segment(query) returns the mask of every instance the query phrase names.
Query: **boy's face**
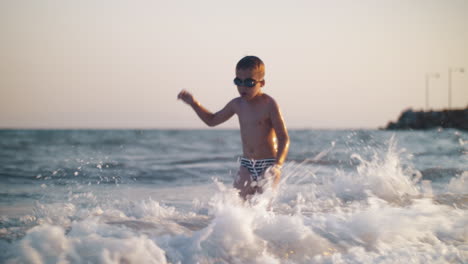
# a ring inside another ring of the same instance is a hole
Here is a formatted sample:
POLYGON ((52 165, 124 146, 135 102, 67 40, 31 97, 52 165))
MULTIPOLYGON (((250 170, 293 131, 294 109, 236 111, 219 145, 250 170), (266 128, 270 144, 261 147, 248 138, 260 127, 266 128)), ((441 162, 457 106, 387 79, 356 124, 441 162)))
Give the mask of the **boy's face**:
POLYGON ((255 86, 251 87, 250 87, 243 85, 237 85, 238 90, 241 97, 246 100, 251 100, 256 97, 256 96, 261 94, 261 88, 263 87, 265 83, 262 72, 257 69, 237 69, 236 72, 236 78, 240 79, 243 82, 248 79, 252 79, 256 81, 256 82, 255 86))

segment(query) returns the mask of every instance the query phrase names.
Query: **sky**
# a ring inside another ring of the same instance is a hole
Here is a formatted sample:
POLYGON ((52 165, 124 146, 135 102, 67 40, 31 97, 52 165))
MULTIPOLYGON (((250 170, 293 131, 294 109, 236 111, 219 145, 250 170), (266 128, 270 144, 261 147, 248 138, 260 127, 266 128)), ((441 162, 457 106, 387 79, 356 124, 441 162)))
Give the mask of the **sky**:
MULTIPOLYGON (((265 62, 266 71, 264 92, 274 97, 280 106, 288 129, 350 129, 383 127, 407 108, 425 109, 426 83, 429 91, 429 108, 437 110, 448 107, 448 78, 452 79, 452 108, 468 107, 468 0, 310 0, 306 1, 244 0, 229 1, 211 0, 184 1, 60 0, 0 0, 0 128, 206 128, 189 107, 175 98, 181 89, 189 90, 208 110, 217 111, 238 94, 233 82, 236 62, 246 55, 256 55, 265 62), (440 78, 429 77, 426 82, 426 75, 438 73, 440 78), (464 67, 465 73, 457 71, 459 67, 464 67)), ((238 118, 234 117, 219 128, 238 128, 238 118)))

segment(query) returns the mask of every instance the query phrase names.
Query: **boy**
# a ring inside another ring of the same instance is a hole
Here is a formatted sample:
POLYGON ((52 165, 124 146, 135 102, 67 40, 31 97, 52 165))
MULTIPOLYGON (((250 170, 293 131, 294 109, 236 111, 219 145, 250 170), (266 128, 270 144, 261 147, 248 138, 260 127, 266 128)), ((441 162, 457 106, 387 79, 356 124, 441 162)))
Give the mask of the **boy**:
POLYGON ((226 121, 236 114, 239 120, 243 151, 243 156, 240 160, 240 167, 237 178, 234 182, 234 187, 238 189, 241 196, 245 199, 250 195, 263 191, 258 183, 264 176, 267 169, 273 180, 273 188, 279 183, 281 172, 281 167, 285 160, 289 149, 289 137, 279 107, 273 98, 262 92, 262 88, 265 84, 265 64, 256 56, 246 56, 239 61, 236 67, 236 77, 233 82, 237 87, 240 97, 234 98, 223 109, 213 114, 205 108, 188 92, 183 90, 178 94, 178 98, 190 105, 199 117, 203 121, 209 126, 215 126, 226 121))

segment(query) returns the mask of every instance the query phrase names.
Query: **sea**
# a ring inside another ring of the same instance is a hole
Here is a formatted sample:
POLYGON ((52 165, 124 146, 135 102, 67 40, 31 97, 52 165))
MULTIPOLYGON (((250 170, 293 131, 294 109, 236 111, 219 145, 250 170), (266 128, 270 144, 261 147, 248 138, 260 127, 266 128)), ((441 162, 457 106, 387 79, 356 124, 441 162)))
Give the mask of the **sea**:
POLYGON ((454 129, 438 129, 422 131, 346 130, 289 130, 291 142, 287 161, 283 167, 281 181, 277 188, 265 187, 264 192, 244 201, 231 186, 239 168, 238 160, 242 152, 239 130, 0 130, 0 263, 468 263, 468 132, 454 129))

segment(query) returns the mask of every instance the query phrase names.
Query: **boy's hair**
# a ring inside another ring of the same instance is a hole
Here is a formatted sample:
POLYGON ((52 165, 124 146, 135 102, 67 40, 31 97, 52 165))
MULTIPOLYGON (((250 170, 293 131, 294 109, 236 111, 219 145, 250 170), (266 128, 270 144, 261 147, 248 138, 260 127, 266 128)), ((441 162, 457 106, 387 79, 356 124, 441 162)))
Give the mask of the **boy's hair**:
POLYGON ((266 75, 265 74, 265 66, 262 60, 259 58, 255 56, 246 56, 240 60, 237 64, 236 66, 236 70, 242 69, 257 70, 261 72, 262 76, 266 75))

